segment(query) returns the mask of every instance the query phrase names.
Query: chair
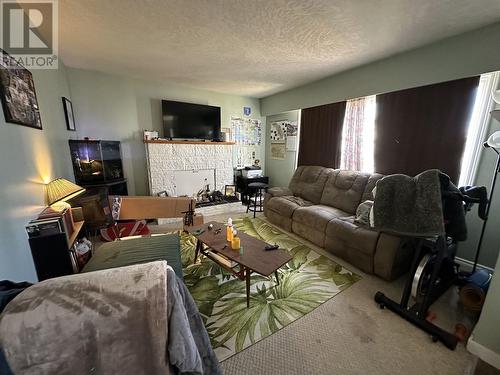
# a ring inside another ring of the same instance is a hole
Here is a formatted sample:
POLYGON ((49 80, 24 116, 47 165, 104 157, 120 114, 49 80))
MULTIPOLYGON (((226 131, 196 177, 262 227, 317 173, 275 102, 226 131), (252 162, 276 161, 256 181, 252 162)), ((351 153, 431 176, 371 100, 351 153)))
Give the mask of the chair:
POLYGON ((247 185, 250 191, 247 206, 246 212, 252 211, 254 219, 256 216, 256 212, 263 212, 263 202, 265 194, 268 188, 268 184, 263 183, 259 182, 254 182, 247 185))

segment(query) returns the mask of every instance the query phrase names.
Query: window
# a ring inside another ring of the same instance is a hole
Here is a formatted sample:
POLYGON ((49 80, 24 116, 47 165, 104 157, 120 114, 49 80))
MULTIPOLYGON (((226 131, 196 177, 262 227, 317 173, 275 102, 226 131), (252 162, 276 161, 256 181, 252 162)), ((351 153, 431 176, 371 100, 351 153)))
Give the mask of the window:
POLYGON ((341 169, 350 170, 354 170, 373 173, 374 169, 374 137, 376 106, 376 96, 368 96, 360 98, 349 100, 347 102, 342 132, 341 157, 341 169))
POLYGON ((460 176, 459 181, 459 186, 473 185, 475 178, 481 154, 482 146, 486 133, 490 119, 489 113, 493 107, 493 102, 491 98, 491 93, 493 89, 497 87, 499 76, 499 72, 495 72, 481 75, 471 118, 468 128, 467 138, 462 159, 460 176))

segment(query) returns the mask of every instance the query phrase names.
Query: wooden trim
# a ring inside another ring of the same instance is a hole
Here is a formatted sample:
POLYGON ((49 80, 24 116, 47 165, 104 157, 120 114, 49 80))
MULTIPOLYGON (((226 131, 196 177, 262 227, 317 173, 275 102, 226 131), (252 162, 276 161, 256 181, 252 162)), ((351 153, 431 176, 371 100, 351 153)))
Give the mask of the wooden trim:
POLYGON ((233 145, 236 143, 234 142, 223 142, 203 141, 179 141, 171 140, 173 141, 167 140, 145 140, 144 143, 155 144, 191 144, 212 145, 233 145))
POLYGON ((470 336, 466 345, 466 349, 471 353, 478 357, 485 362, 496 368, 500 368, 500 354, 485 346, 475 340, 474 334, 473 332, 470 336))
POLYGON ((85 221, 76 221, 78 222, 74 222, 74 230, 72 234, 69 239, 68 244, 69 246, 67 247, 71 248, 73 245, 75 241, 83 226, 84 222, 85 221))

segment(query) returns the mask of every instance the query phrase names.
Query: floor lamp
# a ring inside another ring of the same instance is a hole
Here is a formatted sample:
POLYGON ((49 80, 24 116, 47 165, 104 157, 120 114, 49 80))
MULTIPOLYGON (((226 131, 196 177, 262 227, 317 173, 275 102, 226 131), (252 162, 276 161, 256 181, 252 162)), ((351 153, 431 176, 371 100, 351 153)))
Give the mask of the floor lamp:
MULTIPOLYGON (((472 273, 473 275, 476 270, 480 252, 483 240, 489 214, 492 202, 494 192, 496 184, 497 176, 500 172, 500 131, 497 131, 490 136, 483 146, 486 148, 492 149, 496 154, 497 157, 496 162, 496 166, 492 178, 490 190, 490 194, 488 200, 486 208, 486 218, 483 223, 479 240, 475 257, 472 273)), ((496 110, 491 112, 492 118, 500 122, 500 110, 496 110)))

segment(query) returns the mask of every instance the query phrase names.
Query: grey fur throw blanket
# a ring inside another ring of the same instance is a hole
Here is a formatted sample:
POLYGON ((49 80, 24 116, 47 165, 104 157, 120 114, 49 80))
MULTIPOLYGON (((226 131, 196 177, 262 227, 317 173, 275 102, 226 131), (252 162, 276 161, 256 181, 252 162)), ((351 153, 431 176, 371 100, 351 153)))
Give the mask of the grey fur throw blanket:
POLYGON ((6 359, 14 374, 83 374, 221 374, 221 369, 210 345, 209 338, 194 302, 185 287, 165 261, 153 262, 50 279, 34 285, 24 291, 8 304, 0 318, 0 347, 3 347, 6 359))
POLYGON ((167 299, 167 262, 150 263, 68 276, 45 280, 28 288, 7 305, 0 319, 0 339, 9 365, 13 374, 169 374, 169 365, 166 357, 168 340, 167 299))
POLYGON ((425 171, 414 177, 400 174, 391 175, 384 177, 378 181, 374 190, 374 201, 371 216, 371 225, 375 230, 416 237, 427 237, 441 235, 445 233, 443 213, 440 174, 439 170, 434 169, 425 171))

